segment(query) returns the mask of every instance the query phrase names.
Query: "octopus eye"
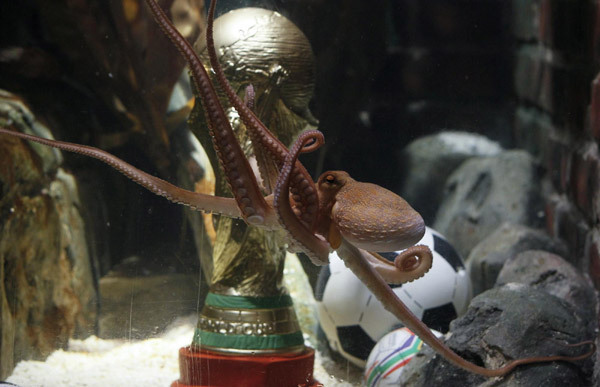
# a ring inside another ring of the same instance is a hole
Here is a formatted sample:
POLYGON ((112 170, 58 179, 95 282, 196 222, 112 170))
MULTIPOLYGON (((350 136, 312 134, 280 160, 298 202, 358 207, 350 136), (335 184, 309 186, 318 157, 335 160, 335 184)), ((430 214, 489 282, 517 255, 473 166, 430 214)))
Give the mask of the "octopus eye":
POLYGON ((332 175, 327 175, 325 178, 326 181, 331 184, 335 183, 336 180, 334 176, 332 175))

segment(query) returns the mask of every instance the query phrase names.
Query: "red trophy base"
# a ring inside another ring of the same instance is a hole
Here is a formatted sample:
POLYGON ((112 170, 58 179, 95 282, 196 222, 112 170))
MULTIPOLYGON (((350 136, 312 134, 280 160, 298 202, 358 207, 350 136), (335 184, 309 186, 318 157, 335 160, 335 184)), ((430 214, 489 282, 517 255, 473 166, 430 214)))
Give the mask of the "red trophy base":
POLYGON ((301 354, 253 355, 231 355, 202 349, 196 350, 189 347, 181 347, 179 353, 180 379, 172 383, 170 387, 202 387, 225 386, 248 387, 315 387, 323 385, 313 379, 314 350, 307 347, 301 354))

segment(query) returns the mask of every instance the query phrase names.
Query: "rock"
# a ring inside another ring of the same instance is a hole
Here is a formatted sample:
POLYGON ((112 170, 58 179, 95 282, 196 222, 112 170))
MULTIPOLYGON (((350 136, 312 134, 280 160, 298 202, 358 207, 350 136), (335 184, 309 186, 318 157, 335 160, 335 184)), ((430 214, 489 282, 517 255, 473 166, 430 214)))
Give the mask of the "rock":
MULTIPOLYGON (((516 255, 508 259, 498 276, 495 286, 500 286, 510 283, 519 283, 531 286, 567 301, 571 306, 575 307, 585 320, 594 322, 596 300, 593 288, 577 269, 561 257, 548 251, 534 250, 529 250, 516 255)), ((593 330, 593 326, 588 328, 593 330)))
POLYGON ((476 295, 494 286, 497 277, 504 264, 507 260, 521 252, 534 249, 541 250, 545 250, 556 254, 563 255, 566 253, 566 248, 558 241, 553 239, 543 231, 530 228, 526 226, 507 223, 503 223, 500 227, 476 245, 472 250, 466 262, 467 267, 470 274, 473 287, 473 293, 476 295))
POLYGON ((402 152, 401 157, 402 161, 401 167, 404 171, 405 178, 400 193, 423 217, 427 224, 431 223, 442 200, 444 193, 443 188, 447 178, 466 159, 475 156, 489 156, 496 155, 502 151, 501 146, 496 142, 490 140, 484 136, 472 133, 455 131, 447 131, 436 134, 422 137, 410 143, 402 152))
MULTIPOLYGON (((80 203, 76 182, 71 175, 58 168, 62 159, 59 152, 48 148, 33 146, 27 142, 3 135, 0 142, 0 245, 0 379, 4 379, 20 359, 42 359, 55 349, 66 346, 68 339, 73 336, 84 336, 94 331, 97 312, 97 295, 92 273, 83 221, 79 211, 80 203)), ((0 91, 0 124, 10 120, 14 129, 35 134, 48 133, 48 129, 39 124, 20 98, 0 91)))
MULTIPOLYGON (((35 117, 21 98, 4 90, 0 89, 0 124, 5 122, 10 122, 13 128, 18 128, 21 132, 42 137, 53 138, 50 130, 35 119, 35 117)), ((62 154, 59 150, 36 143, 32 142, 27 142, 27 148, 32 150, 39 158, 36 162, 38 167, 45 173, 54 173, 63 162, 62 154)), ((7 145, 18 143, 21 141, 3 135, 2 142, 8 143, 7 145)), ((32 170, 20 169, 21 164, 13 166, 19 169, 23 176, 27 178, 32 170)), ((12 151, 18 151, 19 149, 13 146, 12 151)), ((38 179, 41 177, 36 174, 34 179, 38 179)))
MULTIPOLYGON (((472 302, 467 313, 451 324, 451 334, 446 343, 461 356, 476 363, 483 364, 488 368, 497 368, 514 359, 560 354, 579 354, 585 352, 585 348, 566 348, 564 343, 576 343, 592 338, 594 333, 584 328, 589 325, 570 304, 541 290, 524 285, 510 284, 486 292, 476 297, 472 302)), ((544 363, 518 368, 500 380, 490 379, 475 375, 451 365, 433 352, 430 348, 426 348, 410 362, 402 377, 401 386, 426 386, 437 385, 460 386, 484 385, 503 386, 583 386, 588 385, 591 374, 591 361, 584 361, 576 363, 560 362, 544 363)))
POLYGON ((507 222, 535 227, 541 226, 543 214, 543 201, 540 194, 540 171, 531 156, 526 151, 514 150, 505 152, 493 157, 478 157, 467 160, 449 177, 445 187, 445 198, 440 207, 433 227, 448 238, 462 256, 468 256, 472 248, 484 238, 493 232, 502 222, 507 222))

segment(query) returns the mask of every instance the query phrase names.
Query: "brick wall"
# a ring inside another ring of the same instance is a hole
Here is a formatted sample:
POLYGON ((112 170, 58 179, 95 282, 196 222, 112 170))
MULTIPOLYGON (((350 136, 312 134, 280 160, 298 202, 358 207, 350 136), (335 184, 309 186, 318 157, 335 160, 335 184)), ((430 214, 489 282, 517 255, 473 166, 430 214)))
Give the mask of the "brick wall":
POLYGON ((515 42, 514 91, 518 102, 515 113, 515 135, 517 146, 524 147, 537 156, 546 170, 547 226, 551 233, 564 239, 570 245, 572 262, 584 271, 588 271, 596 286, 600 290, 600 163, 598 153, 598 144, 600 137, 600 44, 599 6, 597 1, 540 0, 513 0, 512 30, 515 42))
MULTIPOLYGON (((562 238, 569 245, 571 262, 590 277, 596 288, 600 290, 600 162, 598 147, 600 136, 600 3, 596 0, 571 1, 567 0, 512 0, 512 31, 515 43, 514 90, 517 102, 514 117, 514 135, 517 147, 526 148, 539 159, 546 172, 545 182, 547 230, 553 235, 562 238)), ((594 382, 600 381, 600 355, 595 354, 594 382)))
MULTIPOLYGON (((514 122, 516 145, 527 149, 539 158, 546 171, 545 183, 547 227, 550 233, 565 240, 569 244, 571 262, 589 275, 596 288, 600 290, 600 160, 598 148, 600 134, 600 2, 591 0, 583 1, 553 0, 512 0, 512 31, 515 41, 514 89, 517 101, 514 122)), ((596 354, 595 380, 600 381, 600 355, 596 354)))

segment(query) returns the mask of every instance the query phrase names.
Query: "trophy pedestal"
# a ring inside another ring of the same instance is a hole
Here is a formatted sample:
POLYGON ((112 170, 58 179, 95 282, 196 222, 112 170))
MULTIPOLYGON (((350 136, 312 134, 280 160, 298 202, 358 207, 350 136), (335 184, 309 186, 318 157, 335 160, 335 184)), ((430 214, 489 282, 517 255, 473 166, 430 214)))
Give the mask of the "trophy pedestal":
POLYGON ((305 346, 302 333, 289 295, 269 297, 247 297, 216 294, 211 292, 207 296, 191 346, 180 348, 179 355, 180 379, 172 383, 171 387, 207 387, 211 386, 270 387, 314 387, 323 385, 313 380, 314 349, 305 346))
POLYGON ((171 387, 241 386, 248 387, 278 387, 291 386, 315 387, 323 386, 312 378, 314 357, 314 350, 307 347, 302 353, 267 355, 231 355, 203 349, 196 350, 190 347, 182 347, 179 352, 180 378, 171 384, 171 387))

